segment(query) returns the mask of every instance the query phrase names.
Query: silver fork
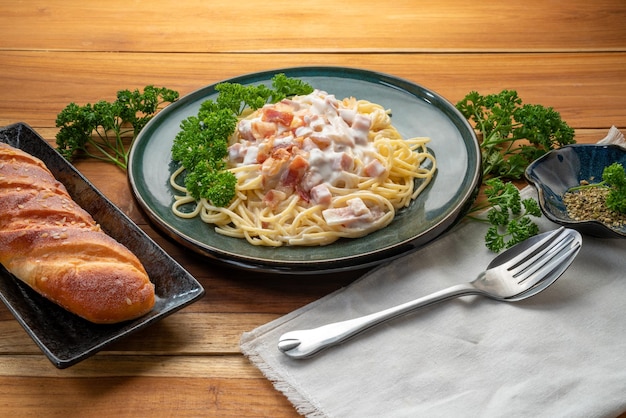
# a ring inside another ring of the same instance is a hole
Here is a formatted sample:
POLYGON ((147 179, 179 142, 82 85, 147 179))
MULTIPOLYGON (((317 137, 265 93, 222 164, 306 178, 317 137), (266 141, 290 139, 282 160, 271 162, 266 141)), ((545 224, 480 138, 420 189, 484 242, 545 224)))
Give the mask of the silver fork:
POLYGON ((378 324, 425 306, 448 299, 470 295, 481 295, 500 301, 513 302, 528 298, 542 291, 555 282, 569 266, 581 248, 583 238, 576 230, 561 228, 554 231, 541 234, 531 238, 513 247, 496 257, 480 275, 472 282, 452 286, 448 288, 385 310, 354 319, 329 324, 312 329, 287 332, 280 337, 278 347, 285 355, 297 359, 310 357, 324 349, 342 342, 378 324))

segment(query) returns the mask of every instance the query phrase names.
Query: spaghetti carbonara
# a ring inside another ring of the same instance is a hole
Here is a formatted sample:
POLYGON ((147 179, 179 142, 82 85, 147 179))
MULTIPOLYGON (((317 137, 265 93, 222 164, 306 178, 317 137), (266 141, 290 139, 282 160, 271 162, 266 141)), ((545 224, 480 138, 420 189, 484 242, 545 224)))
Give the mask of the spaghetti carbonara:
POLYGON ((309 95, 297 96, 267 105, 243 117, 238 123, 235 133, 229 140, 228 168, 237 177, 236 196, 228 207, 216 207, 203 198, 196 202, 176 180, 184 171, 183 167, 172 174, 171 185, 180 192, 172 206, 173 213, 182 218, 200 217, 205 223, 214 224, 218 233, 247 240, 254 245, 276 246, 287 245, 307 246, 329 244, 340 238, 357 238, 387 226, 394 218, 396 210, 408 206, 429 183, 436 169, 436 161, 426 148, 429 138, 423 137, 403 139, 391 123, 389 113, 382 106, 368 101, 351 98, 339 100, 324 91, 316 90, 309 95))

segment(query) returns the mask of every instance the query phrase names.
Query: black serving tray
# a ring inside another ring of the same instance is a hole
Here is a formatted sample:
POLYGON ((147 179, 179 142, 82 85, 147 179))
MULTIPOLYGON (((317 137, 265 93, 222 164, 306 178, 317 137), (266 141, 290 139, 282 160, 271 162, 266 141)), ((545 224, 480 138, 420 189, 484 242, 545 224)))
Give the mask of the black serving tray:
POLYGON ((205 291, 198 281, 186 271, 101 193, 48 143, 25 123, 18 123, 0 129, 0 141, 22 150, 42 160, 58 180, 62 182, 76 203, 88 211, 104 231, 131 250, 142 262, 155 288, 157 298, 154 309, 143 317, 123 323, 111 325, 98 325, 85 320, 69 312, 39 295, 0 266, 0 298, 53 364, 60 369, 66 368, 91 356, 108 345, 152 324, 196 301, 204 295, 205 291))

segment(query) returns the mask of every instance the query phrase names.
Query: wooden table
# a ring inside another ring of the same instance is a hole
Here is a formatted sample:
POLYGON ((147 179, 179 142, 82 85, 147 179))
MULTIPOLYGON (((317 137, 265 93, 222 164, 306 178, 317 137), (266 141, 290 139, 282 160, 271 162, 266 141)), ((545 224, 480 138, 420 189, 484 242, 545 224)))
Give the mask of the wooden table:
MULTIPOLYGON (((118 90, 141 88, 149 84, 175 89, 183 95, 204 86, 240 74, 288 66, 315 65, 351 66, 388 73, 425 85, 455 103, 472 89, 486 94, 514 88, 525 102, 553 106, 576 131, 578 142, 593 142, 603 137, 612 125, 626 130, 626 3, 622 0, 528 0, 523 2, 442 0, 346 1, 315 0, 209 1, 126 0, 45 2, 0 0, 0 126, 24 121, 52 143, 56 140, 55 116, 71 101, 81 104, 113 99, 118 90)), ((204 299, 68 369, 57 371, 4 307, 0 307, 0 404, 2 416, 178 416, 297 417, 290 403, 241 354, 237 345, 241 334, 315 300, 353 281, 360 273, 298 278, 246 273, 211 264, 170 241, 150 225, 134 201, 124 173, 113 166, 83 160, 75 165, 105 194, 199 280, 206 290, 204 299)))

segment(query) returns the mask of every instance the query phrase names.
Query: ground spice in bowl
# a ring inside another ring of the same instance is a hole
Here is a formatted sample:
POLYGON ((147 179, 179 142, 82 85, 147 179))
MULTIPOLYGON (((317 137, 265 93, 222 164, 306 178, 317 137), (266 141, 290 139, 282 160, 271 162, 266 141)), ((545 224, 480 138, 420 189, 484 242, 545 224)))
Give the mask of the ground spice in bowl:
MULTIPOLYGON (((607 208, 606 203, 606 197, 610 190, 606 187, 591 187, 573 191, 569 191, 564 194, 563 198, 569 217, 578 221, 582 221, 595 220, 601 222, 610 227, 618 228, 626 226, 626 214, 621 213, 607 208)), ((590 184, 586 181, 581 181, 581 185, 590 184)))

